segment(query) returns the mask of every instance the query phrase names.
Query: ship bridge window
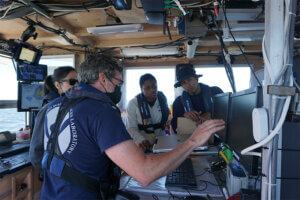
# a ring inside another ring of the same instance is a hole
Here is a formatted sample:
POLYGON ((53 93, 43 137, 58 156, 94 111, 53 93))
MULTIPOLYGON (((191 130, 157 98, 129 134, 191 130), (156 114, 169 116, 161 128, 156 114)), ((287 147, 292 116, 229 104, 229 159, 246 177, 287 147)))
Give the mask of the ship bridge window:
MULTIPOLYGON (((202 66, 196 65, 195 67, 197 75, 198 74, 202 74, 203 76, 199 78, 199 82, 206 84, 210 86, 216 86, 220 87, 223 91, 224 92, 232 92, 232 89, 228 80, 225 70, 224 66, 215 66, 217 65, 211 66, 202 66)), ((250 68, 246 65, 233 65, 233 73, 235 81, 236 89, 236 91, 241 91, 249 88, 250 84, 250 77, 251 73, 250 68)))
POLYGON ((127 108, 128 102, 138 94, 142 91, 141 90, 139 84, 139 80, 142 75, 146 73, 150 73, 156 78, 157 82, 158 90, 163 92, 167 98, 168 102, 168 106, 169 105, 173 104, 174 98, 175 70, 175 68, 173 67, 160 67, 154 66, 156 67, 146 67, 140 68, 142 67, 136 68, 131 67, 129 68, 125 68, 124 72, 124 76, 125 84, 123 87, 121 103, 120 102, 120 107, 123 111, 127 108))
MULTIPOLYGON (((9 131, 14 132, 21 128, 23 128, 30 123, 28 121, 29 119, 27 113, 23 112, 17 112, 18 85, 15 68, 10 58, 0 57, 0 131, 9 131)), ((39 64, 44 64, 48 66, 48 75, 53 74, 54 69, 60 66, 70 66, 74 67, 74 55, 52 55, 50 56, 43 56, 40 60, 39 64)))
MULTIPOLYGON (((129 67, 124 69, 124 77, 125 83, 122 89, 122 97, 121 101, 119 105, 122 111, 126 110, 129 101, 141 92, 139 84, 139 80, 140 76, 146 73, 150 73, 156 77, 158 84, 158 90, 163 92, 167 98, 169 106, 171 105, 177 96, 181 95, 182 89, 181 87, 175 89, 174 86, 176 78, 175 75, 175 66, 165 67, 160 67, 156 66, 154 67, 129 67)), ((199 78, 199 82, 206 84, 210 86, 217 86, 221 88, 224 92, 232 92, 232 90, 225 71, 224 66, 214 65, 209 66, 199 65, 195 65, 196 73, 204 76, 199 78)), ((245 90, 249 88, 250 76, 250 70, 248 66, 244 65, 233 65, 233 72, 237 91, 245 90)))
POLYGON ((72 53, 71 55, 52 55, 42 56, 39 64, 43 64, 48 66, 48 75, 54 74, 53 73, 53 72, 57 67, 64 66, 69 66, 74 67, 75 65, 75 57, 72 53))
POLYGON ((17 112, 17 101, 18 87, 17 83, 16 72, 11 59, 3 57, 0 57, 0 131, 9 131, 14 132, 21 128, 25 128, 25 116, 24 112, 17 112))

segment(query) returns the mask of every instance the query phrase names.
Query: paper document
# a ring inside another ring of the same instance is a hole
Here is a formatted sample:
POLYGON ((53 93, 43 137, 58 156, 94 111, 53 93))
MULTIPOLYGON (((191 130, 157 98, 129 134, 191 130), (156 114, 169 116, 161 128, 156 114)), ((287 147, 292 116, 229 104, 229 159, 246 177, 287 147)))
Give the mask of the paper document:
POLYGON ((177 122, 177 134, 181 135, 182 134, 192 134, 196 128, 197 126, 196 127, 196 122, 193 121, 189 119, 182 117, 178 117, 177 122))

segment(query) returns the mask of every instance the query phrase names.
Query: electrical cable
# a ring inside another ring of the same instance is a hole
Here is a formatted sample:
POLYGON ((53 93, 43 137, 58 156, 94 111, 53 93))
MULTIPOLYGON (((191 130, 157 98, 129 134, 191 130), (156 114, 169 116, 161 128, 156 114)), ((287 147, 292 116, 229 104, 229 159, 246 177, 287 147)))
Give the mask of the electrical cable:
MULTIPOLYGON (((71 12, 71 13, 75 12, 86 11, 91 9, 102 8, 107 8, 111 6, 111 4, 105 1, 90 1, 92 2, 87 2, 83 4, 72 5, 60 4, 46 4, 35 2, 36 5, 40 7, 49 12, 54 12, 50 14, 52 14, 55 18, 55 12, 71 12)), ((4 18, 2 19, 12 19, 24 17, 35 13, 35 12, 30 6, 26 5, 25 6, 22 2, 16 1, 14 1, 14 8, 7 12, 4 18)), ((3 11, 1 12, 0 10, 0 15, 4 16, 3 11)))
POLYGON ((17 67, 14 61, 14 59, 11 59, 16 73, 17 73, 17 67))
POLYGON ((195 175, 196 177, 201 176, 208 172, 207 170, 203 170, 205 171, 201 174, 197 175, 195 175))
POLYGON ((187 5, 189 4, 182 4, 182 6, 189 8, 193 8, 204 7, 214 3, 216 1, 212 1, 207 3, 195 5, 185 6, 187 5))
POLYGON ((238 47, 242 53, 243 56, 250 69, 252 73, 259 85, 261 87, 262 85, 255 73, 254 70, 253 66, 251 66, 240 45, 236 40, 231 30, 231 28, 229 24, 229 22, 227 18, 225 5, 223 4, 222 3, 222 8, 224 15, 226 24, 227 24, 229 32, 235 43, 238 47))
POLYGON ((174 198, 179 199, 183 199, 183 198, 175 195, 170 192, 172 191, 167 190, 168 194, 170 195, 169 199, 172 198, 174 200, 176 199, 174 198))
POLYGON ((61 36, 62 37, 68 42, 74 46, 83 47, 83 48, 87 48, 89 46, 86 44, 78 44, 76 43, 71 39, 66 36, 65 31, 62 30, 58 30, 51 27, 49 27, 40 22, 36 22, 27 17, 23 18, 20 18, 32 24, 40 27, 46 30, 54 33, 61 36))
POLYGON ((254 156, 261 157, 262 156, 260 152, 248 152, 243 155, 254 156))
POLYGON ((221 185, 213 183, 209 181, 204 180, 200 180, 200 182, 203 182, 208 183, 214 186, 220 187, 221 185))
POLYGON ((241 153, 243 155, 266 144, 276 135, 281 128, 285 120, 286 115, 289 108, 289 105, 291 100, 291 96, 288 96, 286 99, 282 113, 282 114, 279 121, 274 130, 272 130, 268 136, 263 140, 258 143, 255 144, 242 150, 241 153))
POLYGON ((181 44, 191 39, 189 38, 181 37, 183 38, 180 38, 174 41, 166 43, 159 44, 149 45, 133 46, 131 47, 141 47, 147 49, 157 49, 169 46, 173 46, 176 45, 181 44))
POLYGON ((68 12, 63 12, 59 14, 53 15, 53 18, 57 18, 60 17, 74 13, 76 12, 74 11, 75 12, 70 11, 68 12))
POLYGON ((55 48, 59 49, 64 50, 75 53, 85 53, 85 50, 73 49, 63 47, 57 46, 43 46, 39 49, 46 49, 55 48))
POLYGON ((5 8, 7 8, 3 15, 0 17, 0 20, 6 17, 7 14, 12 7, 13 7, 14 3, 14 1, 12 4, 7 7, 5 8))
POLYGON ((223 62, 228 79, 234 93, 236 92, 234 77, 233 72, 231 67, 231 63, 228 63, 225 57, 225 53, 228 54, 228 52, 226 48, 226 46, 224 42, 219 28, 216 22, 215 18, 213 18, 213 21, 215 26, 217 30, 217 34, 216 36, 219 41, 220 41, 221 49, 222 49, 221 54, 223 62))
POLYGON ((42 8, 48 11, 87 11, 88 9, 99 8, 105 8, 111 5, 107 3, 109 2, 103 1, 90 1, 92 2, 87 2, 83 4, 72 5, 58 4, 51 4, 35 3, 38 5, 42 8))

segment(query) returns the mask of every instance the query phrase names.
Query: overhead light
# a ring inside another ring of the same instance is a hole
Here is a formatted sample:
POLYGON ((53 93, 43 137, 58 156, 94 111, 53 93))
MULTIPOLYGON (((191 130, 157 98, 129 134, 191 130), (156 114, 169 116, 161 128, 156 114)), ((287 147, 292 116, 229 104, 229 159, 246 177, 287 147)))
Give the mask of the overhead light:
POLYGON ((127 56, 147 56, 164 55, 171 55, 178 54, 179 52, 179 47, 175 46, 169 46, 171 47, 167 47, 152 49, 148 49, 140 47, 123 48, 122 47, 120 51, 122 55, 127 56))
POLYGON ((141 24, 129 24, 125 25, 114 25, 106 26, 92 27, 88 27, 87 30, 88 33, 93 34, 99 35, 100 34, 105 34, 122 33, 137 32, 143 30, 143 25, 141 24))

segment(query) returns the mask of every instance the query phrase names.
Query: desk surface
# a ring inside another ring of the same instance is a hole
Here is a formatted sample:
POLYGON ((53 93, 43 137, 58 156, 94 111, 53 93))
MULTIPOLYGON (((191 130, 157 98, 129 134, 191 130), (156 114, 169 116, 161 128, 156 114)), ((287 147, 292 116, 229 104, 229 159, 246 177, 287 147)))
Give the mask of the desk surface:
POLYGON ((125 190, 134 192, 140 196, 140 199, 147 200, 152 200, 156 197, 161 200, 165 199, 169 199, 172 195, 176 197, 182 197, 192 195, 202 196, 206 197, 208 195, 213 199, 225 199, 220 189, 217 185, 217 181, 213 175, 205 171, 204 169, 209 168, 209 164, 206 157, 198 157, 196 158, 192 158, 194 169, 195 174, 198 186, 197 189, 185 189, 178 187, 166 188, 165 183, 166 177, 163 177, 155 181, 146 187, 143 186, 129 176, 123 176, 121 179, 121 183, 120 188, 125 190))

